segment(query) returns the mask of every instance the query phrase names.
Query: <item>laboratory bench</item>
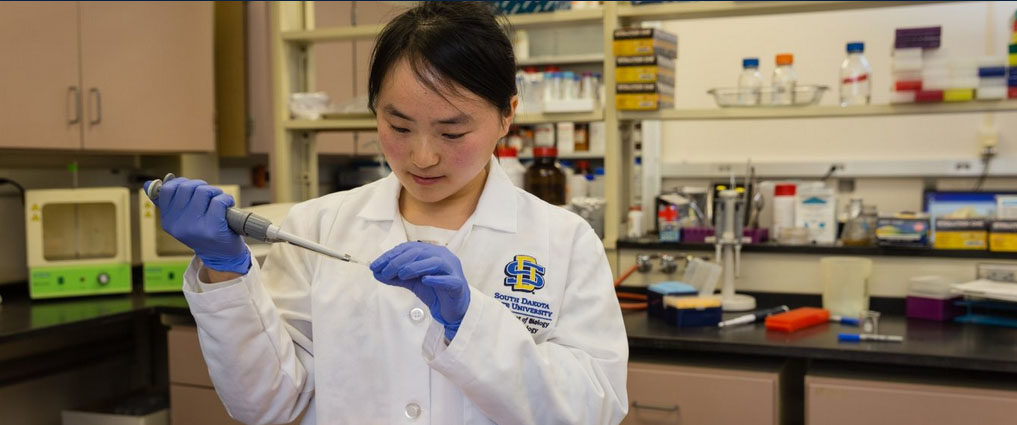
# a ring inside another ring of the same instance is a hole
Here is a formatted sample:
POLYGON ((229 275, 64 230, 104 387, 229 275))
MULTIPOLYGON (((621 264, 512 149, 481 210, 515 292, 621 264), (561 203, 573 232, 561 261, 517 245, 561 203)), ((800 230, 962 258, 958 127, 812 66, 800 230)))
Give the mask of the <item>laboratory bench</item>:
MULTIPOLYGON (((789 254, 844 256, 877 256, 931 258, 980 259, 997 260, 1017 260, 1017 252, 998 252, 983 250, 934 249, 930 247, 851 246, 827 244, 814 244, 792 245, 780 244, 772 242, 742 245, 742 252, 753 253, 789 254)), ((676 250, 683 251, 715 251, 715 245, 711 243, 679 242, 673 242, 661 241, 655 238, 645 238, 633 240, 618 240, 615 246, 619 249, 666 251, 676 250)))
MULTIPOLYGON (((1017 329, 909 320, 903 317, 903 299, 873 298, 872 307, 883 312, 878 332, 906 336, 905 343, 837 343, 837 332, 855 332, 859 329, 828 323, 791 334, 767 332, 761 323, 727 328, 675 328, 642 312, 623 313, 630 346, 629 389, 631 413, 622 424, 665 423, 840 423, 829 418, 856 415, 856 409, 884 413, 870 423, 889 423, 883 404, 890 400, 905 405, 947 404, 959 412, 971 412, 977 423, 993 424, 996 413, 1017 410, 1017 329)), ((171 392, 171 400, 203 405, 183 412, 223 412, 215 400, 197 345, 197 337, 184 297, 179 294, 149 295, 141 294, 53 300, 29 300, 27 294, 7 291, 0 307, 0 397, 8 387, 118 355, 124 357, 124 370, 114 379, 127 380, 118 390, 152 389, 171 392)), ((786 304, 792 307, 820 304, 819 295, 754 293, 761 307, 786 304)), ((917 414, 928 423, 957 423, 934 408, 935 415, 917 414)), ((187 421, 202 420, 191 415, 187 421)))

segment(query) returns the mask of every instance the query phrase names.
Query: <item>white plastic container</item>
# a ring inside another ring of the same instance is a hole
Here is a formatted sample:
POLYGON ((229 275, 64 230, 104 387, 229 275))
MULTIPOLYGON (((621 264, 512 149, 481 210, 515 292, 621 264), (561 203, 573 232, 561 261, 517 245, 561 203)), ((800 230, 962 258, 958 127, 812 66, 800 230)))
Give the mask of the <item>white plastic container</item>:
POLYGON ((643 212, 640 205, 635 205, 629 208, 627 219, 627 231, 626 236, 630 238, 640 238, 645 233, 643 227, 643 212))
POLYGON ((916 91, 891 91, 889 101, 892 104, 914 103, 916 99, 916 91))
POLYGON ((536 147, 555 147, 555 125, 550 123, 543 123, 535 126, 534 145, 536 147))
POLYGON ((597 167, 592 175, 588 176, 587 179, 589 183, 589 197, 605 199, 605 172, 603 167, 597 167))
POLYGON ((603 154, 605 151, 605 134, 606 129, 603 121, 589 123, 589 131, 588 135, 589 139, 589 152, 597 154, 603 154))
POLYGON ((820 260, 821 277, 823 285, 822 301, 824 309, 829 310, 831 315, 836 315, 846 317, 858 317, 869 309, 869 282, 872 270, 872 261, 866 258, 844 257, 825 257, 820 260))
POLYGON ((575 149, 575 128, 574 123, 570 122, 557 122, 556 145, 559 155, 574 153, 575 149))
POLYGON ((840 73, 840 106, 868 105, 870 101, 871 93, 871 67, 864 55, 864 43, 859 42, 847 43, 848 56, 842 63, 840 73))
POLYGON ((518 187, 523 188, 524 186, 524 177, 526 169, 518 159, 516 149, 509 147, 511 148, 498 148, 496 153, 497 153, 499 164, 506 173, 513 184, 518 187))
POLYGON ((774 190, 773 205, 773 225, 772 234, 779 239, 781 234, 781 230, 785 228, 791 228, 795 226, 795 202, 796 186, 793 184, 780 184, 775 186, 774 190))
POLYGON ((569 193, 569 199, 580 197, 590 197, 589 188, 589 183, 586 175, 573 172, 573 173, 567 176, 567 189, 569 193))
POLYGON ((524 59, 528 59, 530 50, 528 33, 524 30, 516 30, 513 35, 513 49, 516 60, 524 59))
POLYGON ((836 242, 837 234, 836 207, 836 199, 833 189, 823 188, 798 188, 796 195, 795 212, 795 226, 808 229, 811 237, 811 241, 815 243, 830 244, 836 242))

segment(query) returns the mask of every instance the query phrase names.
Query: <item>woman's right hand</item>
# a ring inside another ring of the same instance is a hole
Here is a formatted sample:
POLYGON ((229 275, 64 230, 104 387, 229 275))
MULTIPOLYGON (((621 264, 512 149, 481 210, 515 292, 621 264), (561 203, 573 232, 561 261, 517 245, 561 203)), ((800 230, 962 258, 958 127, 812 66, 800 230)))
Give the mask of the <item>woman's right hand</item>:
MULTIPOLYGON (((192 249, 207 267, 215 271, 247 274, 251 264, 250 253, 241 236, 228 227, 226 219, 226 210, 235 204, 233 197, 203 181, 177 177, 163 184, 156 201, 164 230, 179 241, 192 249)), ((145 182, 146 191, 151 182, 145 182)))

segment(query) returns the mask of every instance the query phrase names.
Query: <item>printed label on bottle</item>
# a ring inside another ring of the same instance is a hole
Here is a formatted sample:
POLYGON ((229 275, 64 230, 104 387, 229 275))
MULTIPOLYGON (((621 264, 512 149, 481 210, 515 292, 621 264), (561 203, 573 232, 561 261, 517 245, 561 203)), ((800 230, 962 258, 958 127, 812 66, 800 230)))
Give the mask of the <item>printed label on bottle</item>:
POLYGON ((843 84, 858 83, 865 81, 868 79, 868 74, 862 74, 855 77, 848 77, 843 79, 842 82, 843 84))

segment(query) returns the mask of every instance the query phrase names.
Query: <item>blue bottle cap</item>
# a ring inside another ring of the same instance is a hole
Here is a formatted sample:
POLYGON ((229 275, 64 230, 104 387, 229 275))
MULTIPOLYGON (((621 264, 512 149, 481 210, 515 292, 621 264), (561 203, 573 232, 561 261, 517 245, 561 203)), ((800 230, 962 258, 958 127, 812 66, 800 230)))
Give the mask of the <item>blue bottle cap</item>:
POLYGON ((559 165, 563 167, 567 167, 571 168, 572 166, 572 165, 571 161, 565 160, 559 160, 559 165))
POLYGON ((864 43, 862 42, 849 42, 851 43, 847 43, 847 52, 850 53, 860 53, 864 52, 864 43))
POLYGON ((742 62, 743 66, 743 68, 758 68, 759 66, 759 59, 757 58, 744 58, 742 62))
POLYGON ((1006 77, 1007 70, 1006 67, 998 66, 993 66, 989 67, 979 67, 979 78, 986 78, 999 77, 1001 78, 1006 77))
POLYGON ((594 174, 600 176, 601 176, 605 175, 605 171, 604 167, 596 167, 594 170, 594 174))
POLYGON ((637 165, 641 165, 642 163, 642 161, 641 157, 636 157, 635 160, 635 164, 637 165))

